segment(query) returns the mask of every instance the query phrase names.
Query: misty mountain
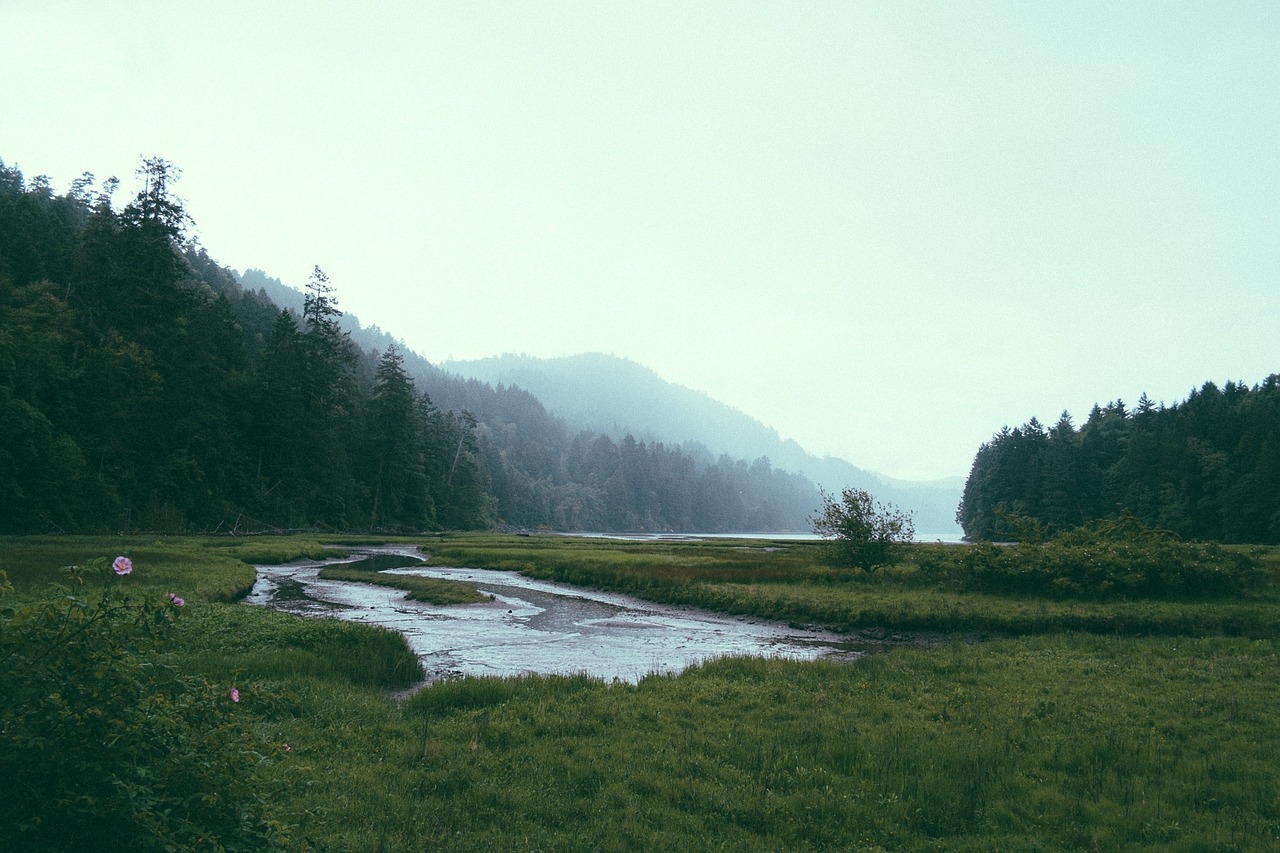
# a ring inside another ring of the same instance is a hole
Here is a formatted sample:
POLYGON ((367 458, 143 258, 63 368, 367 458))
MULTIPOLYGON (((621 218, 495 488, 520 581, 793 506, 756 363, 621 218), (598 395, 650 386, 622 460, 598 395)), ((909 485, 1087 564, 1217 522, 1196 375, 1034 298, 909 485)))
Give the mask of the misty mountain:
MULTIPOLYGON (((364 327, 355 316, 343 313, 338 322, 353 344, 374 355, 396 346, 404 371, 436 407, 473 423, 481 470, 494 501, 494 520, 506 526, 610 530, 673 530, 717 532, 808 530, 810 516, 821 502, 817 489, 809 478, 754 461, 712 454, 699 442, 645 440, 619 428, 616 444, 608 433, 571 424, 548 410, 532 393, 514 384, 491 383, 438 368, 378 327, 364 327)), ((298 312, 304 295, 255 268, 238 277, 242 288, 298 312)))
MULTIPOLYGON (((550 413, 528 390, 507 386, 495 387, 489 382, 444 370, 410 348, 401 340, 375 325, 364 325, 356 315, 344 312, 338 321, 340 327, 360 349, 379 354, 394 345, 402 355, 404 370, 438 407, 448 411, 471 413, 492 432, 505 435, 514 427, 526 438, 537 433, 545 440, 545 433, 569 431, 563 419, 550 413)), ((237 276, 241 286, 281 307, 300 314, 305 294, 258 269, 250 269, 237 276)))
MULTIPOLYGON (((918 533, 954 534, 961 531, 954 518, 965 485, 962 477, 930 481, 900 481, 860 467, 838 457, 813 455, 766 424, 701 392, 665 380, 652 370, 627 358, 595 353, 549 359, 509 354, 479 360, 447 362, 436 366, 376 326, 363 326, 356 316, 345 313, 339 322, 360 347, 381 352, 395 342, 405 357, 405 369, 440 408, 469 412, 499 432, 518 422, 523 434, 588 431, 620 440, 629 434, 639 441, 678 446, 705 464, 722 455, 751 462, 765 456, 776 469, 802 475, 831 493, 850 486, 868 490, 878 499, 913 512, 918 533)), ((259 270, 251 268, 240 276, 242 286, 262 293, 276 304, 300 313, 304 294, 259 270)))
POLYGON ((955 515, 965 481, 960 477, 924 482, 896 480, 856 466, 841 458, 815 456, 762 422, 705 394, 665 380, 653 371, 631 360, 598 353, 548 359, 509 354, 485 359, 443 363, 443 369, 493 385, 516 386, 532 393, 550 411, 573 427, 620 438, 628 433, 647 442, 696 443, 712 458, 721 454, 750 461, 766 456, 774 467, 803 475, 832 493, 849 486, 865 489, 881 500, 913 512, 919 533, 959 533, 955 515))
POLYGON ((240 277, 182 238, 189 219, 181 202, 167 191, 175 167, 160 157, 144 160, 145 188, 118 211, 88 176, 64 196, 0 163, 0 504, 0 532, 248 532, 308 529, 410 532, 489 528, 740 533, 805 529, 821 498, 812 481, 759 460, 697 458, 680 446, 571 430, 527 391, 512 385, 492 385, 438 370, 378 329, 366 329, 339 308, 335 285, 316 267, 302 295, 255 269, 240 277))

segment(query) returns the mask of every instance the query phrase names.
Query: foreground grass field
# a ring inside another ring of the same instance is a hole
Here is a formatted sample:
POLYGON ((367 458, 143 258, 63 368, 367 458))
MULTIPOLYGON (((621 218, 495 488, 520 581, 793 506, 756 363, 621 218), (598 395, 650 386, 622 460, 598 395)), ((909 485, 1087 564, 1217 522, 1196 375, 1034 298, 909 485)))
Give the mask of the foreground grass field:
MULTIPOLYGON (((1280 652, 1273 589, 1236 601, 1086 603, 962 594, 919 586, 908 563, 876 579, 843 574, 818 565, 812 549, 777 543, 645 544, 538 537, 459 536, 421 541, 434 562, 514 569, 677 601, 852 630, 986 632, 1004 639, 927 648, 904 646, 850 664, 725 660, 629 686, 576 678, 464 679, 436 683, 397 705, 387 694, 418 679, 417 663, 398 637, 363 625, 296 618, 231 603, 253 580, 247 564, 313 556, 338 540, 5 540, 1 563, 18 589, 6 601, 27 601, 69 563, 126 552, 134 561, 133 595, 182 594, 189 601, 164 657, 172 666, 238 690, 235 712, 269 750, 244 770, 283 828, 279 844, 287 849, 392 850, 1268 850, 1280 847, 1280 786, 1273 764, 1280 751, 1280 652)), ((23 850, 17 835, 0 846, 23 850)))

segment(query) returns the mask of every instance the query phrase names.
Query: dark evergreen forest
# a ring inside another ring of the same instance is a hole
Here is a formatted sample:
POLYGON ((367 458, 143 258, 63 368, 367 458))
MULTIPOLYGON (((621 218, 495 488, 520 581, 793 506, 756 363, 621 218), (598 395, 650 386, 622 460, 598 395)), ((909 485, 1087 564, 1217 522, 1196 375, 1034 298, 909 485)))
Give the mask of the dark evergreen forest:
POLYGON ((1131 412, 1119 401, 1093 408, 1085 424, 1077 430, 1066 412, 1048 431, 1035 419, 1016 429, 1005 428, 978 450, 956 518, 972 540, 1017 538, 1014 528, 1030 519, 1052 533, 1091 521, 1131 514, 1146 524, 1189 539, 1252 543, 1280 543, 1280 374, 1272 374, 1253 388, 1241 383, 1206 384, 1181 403, 1168 407, 1154 405, 1145 395, 1131 412))
POLYGON ((191 220, 172 187, 178 171, 163 159, 149 159, 139 170, 143 188, 123 207, 112 201, 119 182, 86 174, 59 196, 42 176, 30 180, 0 161, 0 533, 132 531, 253 531, 310 528, 418 531, 507 525, 564 529, 722 531, 806 529, 820 497, 808 479, 772 468, 768 460, 709 459, 683 448, 570 431, 526 391, 463 380, 441 372, 384 335, 381 347, 362 348, 342 326, 335 288, 317 266, 300 307, 282 307, 212 259, 187 234, 191 220))

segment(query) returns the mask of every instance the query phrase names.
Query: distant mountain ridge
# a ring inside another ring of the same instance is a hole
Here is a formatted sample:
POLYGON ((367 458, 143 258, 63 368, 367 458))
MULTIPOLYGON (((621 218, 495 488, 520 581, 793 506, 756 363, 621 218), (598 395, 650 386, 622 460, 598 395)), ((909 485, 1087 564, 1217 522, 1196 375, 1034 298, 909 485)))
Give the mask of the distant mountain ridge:
POLYGON ((476 529, 714 533, 781 533, 807 530, 822 498, 811 478, 756 460, 717 456, 682 437, 664 444, 573 428, 519 385, 493 385, 440 370, 377 327, 365 328, 338 307, 330 281, 317 267, 303 295, 253 268, 241 276, 193 245, 180 246, 182 204, 165 192, 168 162, 156 158, 146 161, 147 189, 120 211, 83 190, 56 197, 42 179, 32 181, 0 162, 0 312, 8 360, 0 358, 0 532, 258 532, 294 530, 405 532, 476 529))
POLYGON ((654 371, 629 359, 598 353, 547 359, 511 354, 477 360, 445 362, 441 369, 494 385, 513 385, 534 395, 551 412, 576 429, 587 429, 619 438, 628 433, 640 440, 701 444, 712 456, 723 454, 752 461, 766 456, 774 467, 803 475, 832 493, 848 486, 866 489, 879 499, 914 512, 917 532, 944 534, 960 532, 955 516, 965 481, 960 477, 925 482, 899 481, 859 467, 839 458, 809 455, 796 441, 782 438, 775 430, 756 419, 701 392, 665 380, 654 371))
POLYGON ((509 354, 479 360, 442 363, 443 369, 492 384, 515 385, 536 395, 544 405, 575 426, 615 436, 630 432, 637 440, 673 442, 692 440, 704 445, 711 452, 750 460, 766 454, 776 466, 795 468, 792 462, 808 455, 795 442, 782 440, 776 431, 758 420, 703 393, 662 379, 657 373, 630 359, 599 353, 548 359, 509 354))
MULTIPOLYGON (((431 363, 376 326, 363 326, 355 315, 345 314, 340 323, 362 347, 383 350, 394 341, 405 354, 407 369, 444 408, 468 408, 487 417, 486 394, 465 390, 466 379, 492 386, 514 386, 536 398, 550 415, 563 421, 572 431, 587 430, 620 439, 629 434, 640 441, 683 445, 712 459, 722 454, 751 462, 765 456, 775 468, 800 474, 831 493, 852 486, 870 491, 877 499, 913 512, 917 534, 957 534, 962 531, 954 518, 965 486, 962 476, 933 481, 901 481, 856 466, 841 458, 815 456, 757 419, 706 394, 666 380, 652 370, 630 359, 597 352, 549 359, 508 354, 477 360, 431 363)), ((301 312, 303 293, 253 268, 239 276, 245 287, 262 291, 278 305, 301 312)))

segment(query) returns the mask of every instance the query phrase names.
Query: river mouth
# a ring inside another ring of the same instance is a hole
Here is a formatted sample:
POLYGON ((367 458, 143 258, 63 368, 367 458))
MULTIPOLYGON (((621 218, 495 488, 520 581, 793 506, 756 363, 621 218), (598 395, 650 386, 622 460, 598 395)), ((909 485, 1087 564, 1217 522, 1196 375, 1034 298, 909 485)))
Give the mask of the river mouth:
POLYGON ((354 582, 320 579, 320 568, 379 554, 419 555, 415 548, 361 549, 345 560, 299 561, 277 566, 256 566, 259 578, 245 602, 306 616, 326 616, 381 625, 401 632, 422 662, 428 682, 454 676, 516 676, 530 674, 585 674, 607 681, 637 682, 648 674, 672 674, 711 659, 729 656, 758 656, 805 660, 824 658, 854 659, 863 653, 848 638, 829 632, 793 628, 782 623, 743 619, 695 609, 656 604, 627 596, 532 579, 513 573, 461 567, 423 566, 387 570, 386 574, 407 574, 464 581, 492 598, 485 603, 442 606, 407 600, 402 590, 354 582))

